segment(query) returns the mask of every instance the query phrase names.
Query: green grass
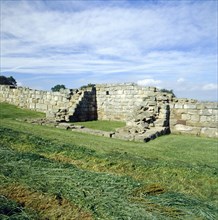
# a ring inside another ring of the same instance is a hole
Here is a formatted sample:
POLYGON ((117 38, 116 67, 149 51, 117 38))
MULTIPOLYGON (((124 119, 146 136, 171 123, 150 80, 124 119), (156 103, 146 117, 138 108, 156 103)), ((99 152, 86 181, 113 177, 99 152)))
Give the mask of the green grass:
POLYGON ((45 117, 45 114, 43 113, 33 111, 24 109, 21 109, 15 106, 5 103, 1 103, 0 106, 0 119, 10 118, 11 119, 17 119, 36 118, 40 118, 45 117))
MULTIPOLYGON (((153 219, 217 219, 217 181, 218 165, 217 160, 218 154, 217 150, 218 144, 217 139, 212 139, 189 136, 170 135, 161 137, 153 141, 146 143, 131 142, 107 138, 42 126, 29 124, 15 119, 14 115, 18 118, 23 118, 23 114, 16 114, 16 111, 24 111, 3 103, 5 113, 0 122, 0 192, 8 201, 23 202, 26 210, 32 209, 36 216, 30 219, 37 219, 37 215, 44 219, 57 219, 60 214, 66 219, 134 219, 138 220, 153 219), (38 201, 44 201, 44 205, 33 205, 38 201), (74 210, 71 218, 66 216, 74 210), (65 201, 65 205, 59 205, 60 201, 65 201), (53 204, 48 208, 46 204, 53 204)), ((2 115, 2 104, 0 104, 0 115, 2 115)), ((30 111, 29 118, 34 113, 30 111)))
POLYGON ((29 210, 23 207, 22 204, 20 204, 5 197, 0 195, 0 219, 10 219, 23 220, 36 219, 40 219, 38 215, 31 210, 29 210))
POLYGON ((93 129, 107 131, 114 131, 118 128, 124 127, 126 125, 125 122, 117 121, 110 121, 98 120, 100 121, 95 121, 79 122, 75 122, 72 124, 78 125, 82 125, 88 128, 93 129))

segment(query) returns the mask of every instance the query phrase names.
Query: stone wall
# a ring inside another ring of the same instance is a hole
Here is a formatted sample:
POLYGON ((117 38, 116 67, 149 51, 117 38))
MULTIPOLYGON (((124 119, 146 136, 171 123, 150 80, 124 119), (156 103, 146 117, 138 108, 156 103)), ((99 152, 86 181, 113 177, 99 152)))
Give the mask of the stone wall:
MULTIPOLYGON (((96 85, 96 87, 86 88, 82 90, 62 90, 59 92, 52 92, 35 90, 20 87, 16 88, 0 85, 0 102, 7 102, 25 108, 46 113, 46 117, 58 121, 86 121, 99 119, 100 120, 114 120, 125 121, 127 126, 122 130, 127 133, 123 136, 132 136, 135 141, 141 134, 142 139, 151 137, 155 135, 168 133, 170 127, 171 132, 176 133, 185 133, 210 137, 218 137, 218 108, 217 103, 206 103, 188 99, 174 99, 171 94, 164 93, 153 87, 142 87, 132 83, 127 84, 112 84, 96 85)), ((120 131, 120 137, 124 134, 120 131)))
POLYGON ((176 133, 184 133, 210 137, 218 137, 218 103, 212 102, 200 102, 193 100, 183 99, 179 99, 171 103, 170 118, 170 124, 171 132, 176 133))
POLYGON ((15 88, 8 86, 0 85, 0 101, 3 102, 7 102, 18 106, 22 108, 32 109, 33 110, 46 113, 49 110, 57 110, 60 108, 67 108, 69 105, 69 101, 71 97, 71 91, 69 90, 64 90, 61 92, 50 92, 46 91, 34 90, 28 88, 20 87, 15 88))
POLYGON ((83 90, 77 90, 79 89, 72 90, 66 89, 59 92, 54 92, 35 90, 27 88, 21 87, 14 88, 9 86, 0 85, 0 102, 7 102, 23 108, 31 109, 32 110, 46 113, 46 117, 52 119, 59 121, 70 121, 68 120, 79 121, 93 120, 97 119, 97 115, 95 90, 92 88, 87 88, 83 90))
POLYGON ((149 106, 150 111, 152 111, 159 106, 167 101, 168 103, 172 98, 172 96, 167 94, 162 93, 154 87, 142 87, 132 83, 127 84, 104 84, 96 86, 97 108, 98 119, 103 120, 116 120, 127 121, 130 114, 134 112, 136 107, 141 106, 149 106))

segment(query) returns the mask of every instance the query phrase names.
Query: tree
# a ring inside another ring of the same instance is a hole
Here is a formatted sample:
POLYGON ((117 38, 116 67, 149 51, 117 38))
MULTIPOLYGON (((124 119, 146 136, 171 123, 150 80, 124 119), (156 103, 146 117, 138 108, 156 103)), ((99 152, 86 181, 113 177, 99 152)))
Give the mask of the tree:
POLYGON ((162 89, 159 91, 167 93, 172 94, 173 97, 176 97, 172 89, 170 90, 166 89, 162 89))
POLYGON ((0 85, 6 85, 17 86, 17 82, 16 81, 12 76, 8 77, 4 76, 0 76, 0 85))
POLYGON ((65 85, 61 84, 59 84, 55 85, 55 86, 51 88, 52 92, 57 92, 61 90, 59 89, 66 89, 65 85))
POLYGON ((80 89, 85 89, 91 87, 91 88, 95 87, 95 84, 89 83, 89 84, 81 86, 80 89))

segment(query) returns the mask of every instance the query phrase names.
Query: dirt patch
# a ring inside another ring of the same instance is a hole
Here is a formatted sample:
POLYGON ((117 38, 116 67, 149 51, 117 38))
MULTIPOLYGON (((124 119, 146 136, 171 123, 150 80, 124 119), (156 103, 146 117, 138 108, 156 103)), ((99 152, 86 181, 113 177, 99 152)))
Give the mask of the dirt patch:
POLYGON ((93 219, 92 214, 85 211, 81 208, 73 204, 64 198, 60 195, 51 195, 45 194, 35 191, 30 190, 20 185, 16 185, 15 184, 11 185, 8 185, 0 188, 0 193, 6 197, 15 201, 22 205, 24 207, 31 209, 33 209, 38 212, 42 220, 54 219, 67 220, 91 220, 93 219))

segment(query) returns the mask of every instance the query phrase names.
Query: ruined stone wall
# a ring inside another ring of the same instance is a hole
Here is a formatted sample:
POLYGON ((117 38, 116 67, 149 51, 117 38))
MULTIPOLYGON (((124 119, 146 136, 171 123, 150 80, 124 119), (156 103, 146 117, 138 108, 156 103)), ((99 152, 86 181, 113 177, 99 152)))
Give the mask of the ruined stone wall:
POLYGON ((71 98, 70 91, 68 90, 64 90, 61 92, 50 92, 46 91, 34 90, 27 88, 22 87, 12 88, 10 86, 0 85, 0 101, 3 102, 7 102, 16 105, 20 107, 29 109, 41 112, 46 112, 50 110, 57 110, 60 108, 67 108, 69 105, 69 99, 71 98))
POLYGON ((130 114, 134 112, 136 107, 143 105, 146 106, 150 106, 150 111, 152 107, 153 108, 158 108, 157 106, 161 103, 165 102, 167 100, 171 99, 170 95, 166 97, 166 94, 159 92, 156 88, 152 87, 142 87, 132 83, 127 84, 104 84, 96 86, 97 108, 98 119, 103 120, 116 120, 127 121, 130 114))
POLYGON ((52 119, 59 121, 68 121, 72 119, 75 121, 81 121, 92 120, 97 119, 96 100, 95 91, 91 88, 87 88, 83 90, 72 90, 66 89, 59 92, 52 92, 46 91, 34 90, 27 88, 21 87, 13 88, 9 86, 0 85, 0 102, 7 102, 23 108, 31 109, 32 110, 46 113, 46 117, 52 119))
POLYGON ((94 88, 88 88, 81 90, 63 90, 59 92, 52 92, 35 90, 20 87, 16 88, 12 88, 9 86, 0 85, 0 102, 7 102, 24 108, 31 109, 36 111, 45 112, 47 117, 57 121, 71 121, 106 120, 114 120, 125 121, 127 125, 125 131, 130 135, 140 134, 142 135, 152 133, 157 130, 157 133, 164 133, 162 128, 167 128, 170 126, 171 133, 185 133, 210 137, 218 137, 218 108, 217 103, 212 103, 198 102, 194 100, 184 99, 174 99, 171 94, 163 93, 153 87, 142 87, 132 83, 127 84, 112 84, 98 85, 94 88))
POLYGON ((182 99, 177 99, 179 100, 175 100, 175 102, 171 103, 170 118, 170 124, 171 132, 174 133, 181 133, 192 134, 201 136, 214 137, 218 137, 218 103, 212 102, 199 102, 194 100, 182 99))

